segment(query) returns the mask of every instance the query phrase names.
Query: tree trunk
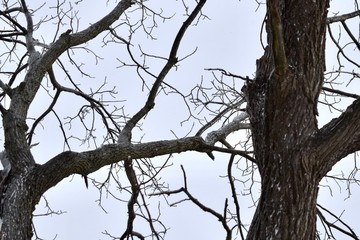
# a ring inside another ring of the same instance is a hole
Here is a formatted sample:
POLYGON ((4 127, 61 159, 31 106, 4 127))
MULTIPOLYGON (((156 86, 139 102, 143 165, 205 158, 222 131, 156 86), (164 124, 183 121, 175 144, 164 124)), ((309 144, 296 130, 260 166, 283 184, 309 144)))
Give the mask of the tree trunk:
POLYGON ((290 162, 301 162, 301 159, 295 159, 293 158, 288 161, 284 161, 290 164, 280 163, 282 161, 276 161, 280 164, 274 164, 270 167, 266 168, 266 173, 263 174, 261 196, 247 239, 315 239, 316 229, 316 202, 318 190, 318 181, 314 181, 311 175, 308 175, 305 170, 296 164, 290 162))
MULTIPOLYGON (((14 111, 10 110, 3 114, 3 124, 5 131, 5 150, 6 158, 9 162, 9 172, 4 170, 0 172, 2 177, 0 191, 1 195, 1 231, 0 240, 15 240, 13 239, 26 240, 31 239, 32 235, 32 214, 37 203, 41 195, 34 196, 37 191, 35 182, 32 176, 33 170, 36 166, 28 145, 26 141, 26 136, 27 126, 25 122, 25 117, 24 110, 17 107, 14 111)), ((15 104, 18 99, 13 97, 15 104)))
POLYGON ((32 215, 36 201, 34 204, 34 199, 31 195, 30 188, 29 184, 24 183, 25 177, 16 176, 11 178, 11 182, 7 185, 6 190, 4 193, 2 207, 3 207, 2 216, 1 236, 1 240, 27 240, 31 239, 33 234, 32 229, 32 215))
POLYGON ((268 13, 266 23, 266 28, 268 35, 268 45, 262 58, 258 60, 255 80, 248 83, 245 89, 248 105, 248 111, 253 131, 253 138, 254 150, 261 177, 262 186, 261 195, 254 218, 250 227, 247 239, 315 239, 316 229, 316 202, 318 191, 318 184, 322 177, 318 171, 316 163, 319 157, 316 153, 312 140, 318 131, 316 118, 317 110, 317 100, 323 82, 325 63, 325 46, 326 20, 328 1, 296 0, 267 0, 268 13))

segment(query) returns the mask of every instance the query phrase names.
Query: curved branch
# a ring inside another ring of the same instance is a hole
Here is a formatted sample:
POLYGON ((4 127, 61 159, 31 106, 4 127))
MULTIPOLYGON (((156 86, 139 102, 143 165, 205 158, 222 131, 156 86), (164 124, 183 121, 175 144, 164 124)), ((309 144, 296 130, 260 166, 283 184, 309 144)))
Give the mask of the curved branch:
POLYGON ((349 58, 345 53, 342 47, 341 47, 337 41, 334 37, 332 33, 330 25, 327 25, 328 29, 329 35, 331 39, 338 49, 338 53, 341 53, 344 58, 351 63, 360 68, 360 65, 354 61, 349 58))
MULTIPOLYGON (((0 11, 0 16, 3 16, 15 26, 19 28, 22 32, 20 35, 24 35, 27 34, 27 29, 21 25, 16 21, 6 14, 8 14, 12 11, 0 11)), ((18 12, 21 9, 17 9, 18 12)))
MULTIPOLYGON (((110 130, 111 129, 107 121, 107 117, 109 119, 117 130, 120 131, 118 125, 114 119, 111 114, 106 108, 104 104, 99 100, 95 100, 92 96, 94 94, 87 94, 82 91, 72 80, 71 76, 65 71, 65 72, 75 88, 75 89, 68 88, 61 85, 57 82, 52 68, 48 71, 50 79, 54 87, 55 88, 62 91, 76 95, 81 97, 85 100, 89 102, 92 108, 95 108, 96 112, 100 115, 106 128, 106 129, 110 130)), ((111 131, 109 133, 112 135, 111 131)))
POLYGON ((62 90, 57 90, 57 91, 54 96, 52 101, 48 108, 36 119, 30 130, 28 134, 28 144, 31 145, 32 139, 35 129, 40 122, 52 111, 60 95, 61 91, 62 90))
POLYGON ((128 216, 127 225, 126 229, 120 238, 120 240, 126 239, 133 234, 133 229, 134 221, 136 217, 135 208, 140 191, 140 187, 136 176, 135 170, 133 169, 132 160, 131 158, 124 160, 124 165, 126 174, 129 181, 131 185, 131 196, 129 200, 127 205, 128 209, 128 216))
POLYGON ((353 42, 356 46, 359 51, 360 51, 360 44, 353 34, 352 33, 351 31, 345 22, 345 20, 342 20, 341 23, 343 26, 345 30, 353 42))
POLYGON ((155 106, 155 99, 159 89, 164 79, 170 70, 178 61, 177 56, 177 52, 180 45, 182 39, 187 29, 191 24, 195 18, 199 13, 207 0, 201 0, 197 5, 193 11, 183 24, 179 30, 176 36, 171 49, 167 63, 165 65, 157 77, 151 89, 147 100, 145 104, 127 123, 123 129, 119 137, 119 142, 125 142, 130 143, 131 139, 131 131, 136 125, 145 115, 149 113, 151 109, 155 106))
MULTIPOLYGON (((110 25, 116 21, 123 13, 126 10, 134 4, 134 0, 121 0, 117 5, 112 11, 103 18, 89 27, 84 30, 70 35, 71 29, 62 34, 57 41, 54 42, 49 49, 45 52, 43 56, 38 59, 33 65, 26 76, 24 82, 25 82, 24 87, 21 91, 22 98, 26 98, 23 102, 23 107, 27 109, 32 101, 40 85, 42 79, 45 74, 60 55, 68 49, 74 46, 79 45, 88 41, 94 38, 99 34, 104 31, 108 29, 110 25)), ((25 115, 23 118, 25 119, 25 115)))
POLYGON ((208 122, 202 127, 197 131, 196 136, 199 136, 212 126, 222 118, 225 114, 234 109, 240 107, 243 103, 247 102, 246 101, 245 97, 238 102, 233 105, 230 106, 226 108, 216 115, 213 119, 208 122))

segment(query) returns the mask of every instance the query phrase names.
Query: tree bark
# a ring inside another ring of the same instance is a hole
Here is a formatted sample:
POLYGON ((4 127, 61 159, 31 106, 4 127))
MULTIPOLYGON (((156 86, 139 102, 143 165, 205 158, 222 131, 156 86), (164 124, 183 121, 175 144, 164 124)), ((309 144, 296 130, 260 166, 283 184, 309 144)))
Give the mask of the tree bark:
MULTIPOLYGON (((298 169, 295 163, 285 167, 284 164, 277 165, 273 164, 272 169, 267 169, 267 172, 263 178, 261 195, 253 221, 247 237, 247 239, 315 239, 316 229, 316 201, 318 190, 317 189, 318 182, 312 180, 303 169, 298 169)), ((290 159, 297 162, 300 159, 290 159)))
POLYGON ((262 58, 257 61, 257 71, 255 80, 247 84, 246 90, 250 120, 253 130, 253 139, 255 154, 261 177, 262 188, 261 195, 254 218, 250 227, 247 239, 315 239, 316 229, 316 203, 319 182, 325 173, 319 174, 316 163, 319 157, 312 140, 318 131, 316 118, 317 112, 317 101, 323 81, 325 66, 325 46, 326 22, 328 1, 296 0, 267 0, 268 11, 267 20, 268 45, 262 58))
POLYGON ((35 197, 32 193, 32 189, 34 188, 34 185, 27 183, 28 177, 19 175, 11 177, 11 182, 8 184, 2 200, 3 201, 2 206, 3 210, 2 213, 1 240, 12 240, 16 239, 23 240, 30 240, 33 234, 32 229, 32 214, 35 209, 35 206, 39 200, 39 197, 35 197))

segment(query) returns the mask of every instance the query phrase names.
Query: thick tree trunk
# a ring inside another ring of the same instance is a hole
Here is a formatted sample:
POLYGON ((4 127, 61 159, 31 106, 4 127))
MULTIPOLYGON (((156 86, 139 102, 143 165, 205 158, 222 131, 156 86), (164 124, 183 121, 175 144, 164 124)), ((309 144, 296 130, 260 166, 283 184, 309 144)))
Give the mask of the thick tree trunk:
POLYGON ((262 179, 262 188, 261 197, 250 229, 247 238, 248 240, 267 239, 315 239, 316 229, 316 202, 318 190, 318 181, 314 180, 311 175, 308 175, 305 170, 296 164, 291 164, 291 161, 300 162, 302 159, 292 159, 286 164, 279 162, 268 168, 267 167, 262 179))
POLYGON ((18 176, 11 178, 11 182, 6 186, 6 190, 4 192, 2 206, 3 208, 1 220, 2 221, 1 232, 1 240, 12 240, 16 239, 21 240, 30 240, 33 234, 32 229, 32 214, 35 206, 34 199, 31 195, 30 189, 30 185, 25 183, 23 177, 18 176))
MULTIPOLYGON (((0 240, 13 240, 15 239, 26 240, 31 239, 32 235, 32 215, 35 205, 38 201, 40 197, 35 197, 36 185, 31 176, 36 165, 26 140, 26 135, 27 127, 25 121, 25 109, 16 108, 14 111, 10 110, 3 115, 3 124, 5 131, 5 151, 2 157, 6 157, 9 162, 9 172, 3 170, 1 173, 2 178, 0 190, 1 198, 1 209, 0 213, 1 223, 1 231, 0 240)), ((15 103, 19 99, 14 98, 15 103)))
POLYGON ((316 163, 319 157, 316 153, 312 140, 318 131, 316 118, 317 110, 317 100, 323 81, 326 20, 328 1, 298 0, 268 0, 267 30, 269 45, 266 49, 264 55, 257 63, 257 71, 255 80, 247 84, 246 91, 250 120, 253 130, 254 151, 262 180, 262 187, 260 200, 248 234, 247 239, 296 239, 315 239, 316 229, 316 202, 318 190, 318 184, 322 177, 317 168, 316 163))
MULTIPOLYGON (((278 76, 272 76, 267 81, 265 98, 260 94, 256 84, 249 86, 250 94, 254 100, 249 103, 249 111, 254 110, 261 114, 252 117, 254 146, 262 181, 261 197, 247 239, 315 239, 317 186, 321 179, 314 164, 316 156, 311 145, 311 140, 317 129, 313 103, 309 101, 307 96, 294 88, 281 95, 278 76), (254 101, 257 96, 261 96, 258 101, 254 101), (263 106, 260 110, 258 106, 263 106)), ((291 85, 295 82, 301 80, 288 70, 289 73, 281 77, 291 85)))

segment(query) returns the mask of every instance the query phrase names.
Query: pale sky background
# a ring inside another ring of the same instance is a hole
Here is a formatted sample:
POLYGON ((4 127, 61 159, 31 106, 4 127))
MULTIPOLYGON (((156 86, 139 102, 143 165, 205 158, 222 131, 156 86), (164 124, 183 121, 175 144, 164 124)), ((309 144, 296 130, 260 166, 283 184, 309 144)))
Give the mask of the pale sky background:
MULTIPOLYGON (((179 58, 186 56, 197 48, 197 53, 179 64, 177 70, 172 69, 165 81, 186 93, 203 79, 208 86, 213 78, 210 72, 204 71, 204 68, 222 68, 239 75, 252 77, 255 70, 255 60, 263 55, 259 35, 264 15, 265 5, 259 7, 255 1, 249 0, 244 1, 228 0, 222 1, 208 0, 203 11, 210 19, 201 20, 198 25, 190 28, 186 33, 179 50, 179 58)), ((125 229, 127 209, 126 203, 122 203, 105 194, 101 196, 104 210, 98 206, 99 192, 92 184, 86 190, 83 180, 78 174, 64 180, 45 194, 47 200, 54 211, 63 211, 67 213, 58 215, 35 217, 34 222, 39 238, 64 240, 75 239, 111 239, 101 233, 107 231, 115 236, 120 236, 125 229)), ((169 182, 171 189, 177 189, 183 185, 180 163, 187 171, 189 188, 198 199, 217 211, 222 212, 225 197, 231 197, 227 179, 218 177, 226 175, 228 156, 224 154, 216 154, 216 161, 211 161, 206 154, 184 153, 171 158, 175 166, 164 171, 161 178, 169 182)), ((105 78, 110 84, 116 84, 119 99, 128 101, 118 104, 125 105, 126 113, 133 114, 143 105, 147 92, 141 92, 141 82, 129 71, 113 68, 120 64, 115 59, 125 57, 125 53, 121 48, 101 47, 102 34, 99 39, 89 43, 102 58, 97 65, 94 57, 84 51, 76 51, 74 58, 86 64, 83 69, 95 78, 87 78, 74 73, 74 77, 84 89, 89 85, 94 89, 102 84, 105 78)), ((169 229, 166 238, 171 240, 190 239, 224 239, 224 231, 220 223, 214 218, 188 202, 183 203, 171 209, 161 200, 161 219, 169 229)), ((186 108, 178 96, 160 94, 156 102, 156 108, 143 120, 142 130, 135 131, 134 140, 149 141, 174 138, 172 130, 180 137, 184 136, 191 130, 192 122, 185 122, 181 127, 180 122, 187 118, 186 108)), ((169 49, 177 31, 184 19, 181 1, 169 1, 151 0, 149 4, 157 9, 161 7, 166 15, 174 17, 163 24, 159 21, 159 28, 154 30, 155 42, 139 34, 134 41, 134 46, 141 43, 144 51, 154 55, 168 56, 169 49)), ((322 183, 333 185, 332 192, 325 188, 320 190, 319 203, 339 214, 343 212, 342 219, 349 223, 360 235, 360 223, 357 218, 359 210, 358 201, 360 194, 359 187, 351 186, 352 198, 347 198, 348 192, 344 184, 340 187, 330 180, 322 183)), ((32 149, 35 159, 43 163, 63 150, 63 139, 54 115, 49 115, 37 130, 33 142, 41 143, 32 149)), ((79 29, 83 29, 109 11, 114 1, 109 2, 109 7, 105 8, 105 4, 85 1, 73 6, 79 9, 80 25, 79 29)), ((63 95, 61 100, 63 104, 55 107, 56 111, 63 117, 74 114, 79 110, 74 107, 83 103, 69 95, 63 95)), ((250 224, 254 209, 251 197, 247 195, 239 198, 241 206, 241 218, 244 224, 250 224)), ((44 91, 38 95, 30 113, 32 117, 39 116, 47 107, 51 99, 44 91)), ((45 25, 35 32, 35 37, 41 39, 47 43, 51 42, 56 28, 50 24, 45 25)), ((345 13, 355 10, 351 0, 332 1, 331 13, 336 12, 345 13)), ((334 167, 333 172, 337 174, 344 172, 345 177, 353 168, 353 154, 339 166, 334 167)), ((35 17, 36 19, 45 14, 54 14, 54 10, 47 10, 57 1, 48 1, 35 17)), ((325 106, 321 111, 320 125, 337 116, 335 112, 331 115, 325 106)), ((163 61, 148 59, 151 72, 157 73, 162 65, 163 61)), ((82 145, 77 141, 71 140, 73 151, 87 150, 87 145, 82 145)), ((88 177, 100 180, 106 178, 106 168, 88 177)), ((37 206, 35 214, 42 214, 46 211, 44 199, 37 206)), ((249 184, 237 184, 237 190, 241 193, 248 193, 249 184)), ((75 134, 83 134, 84 130, 79 125, 73 124, 71 130, 75 134)), ((149 201, 155 217, 158 198, 149 201)), ((146 225, 135 225, 135 231, 146 232, 141 229, 148 229, 146 225)), ((230 136, 231 140, 242 138, 243 131, 230 136)), ((116 192, 118 197, 128 200, 129 194, 116 192)), ((256 183, 252 193, 256 199, 259 193, 256 183)), ((352 82, 351 89, 359 89, 360 84, 352 82)), ((349 102, 344 100, 339 105, 343 110, 349 102)), ((327 50, 331 54, 337 54, 330 44, 327 50)), ((181 197, 172 197, 169 202, 176 202, 181 197)), ((35 9, 40 3, 35 5, 29 1, 30 8, 35 9)), ((328 62, 328 68, 335 64, 333 60, 328 62)), ((165 158, 158 158, 151 161, 161 162, 165 158)), ((199 126, 197 123, 192 133, 194 134, 199 126)), ((102 127, 98 127, 97 132, 101 135, 102 127)), ((355 60, 360 55, 354 51, 355 60)), ((58 81, 63 76, 58 72, 58 81)), ((127 182, 123 174, 121 180, 127 182)), ((238 80, 240 88, 243 83, 238 80)), ((353 23, 358 24, 358 18, 353 23)), ((65 63, 67 58, 61 58, 65 63)), ((64 125, 67 130, 70 125, 64 125)), ((341 80, 346 83, 347 78, 341 80)))

